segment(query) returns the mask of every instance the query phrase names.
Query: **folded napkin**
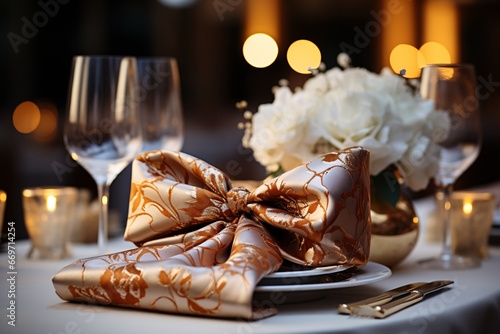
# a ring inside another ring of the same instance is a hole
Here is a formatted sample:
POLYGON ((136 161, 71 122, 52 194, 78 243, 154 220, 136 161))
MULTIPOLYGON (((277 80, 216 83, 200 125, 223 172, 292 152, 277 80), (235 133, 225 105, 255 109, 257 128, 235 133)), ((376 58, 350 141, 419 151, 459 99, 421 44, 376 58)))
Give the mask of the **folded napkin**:
POLYGON ((106 304, 175 313, 250 319, 258 319, 277 313, 274 308, 259 309, 251 307, 254 288, 262 277, 279 269, 284 259, 306 266, 343 265, 362 265, 367 262, 370 244, 369 167, 369 152, 359 147, 321 156, 249 191, 243 188, 232 188, 230 179, 221 171, 201 160, 180 152, 151 151, 138 156, 133 163, 129 213, 124 239, 134 242, 136 248, 117 253, 79 260, 63 268, 52 278, 56 292, 62 300, 106 304))

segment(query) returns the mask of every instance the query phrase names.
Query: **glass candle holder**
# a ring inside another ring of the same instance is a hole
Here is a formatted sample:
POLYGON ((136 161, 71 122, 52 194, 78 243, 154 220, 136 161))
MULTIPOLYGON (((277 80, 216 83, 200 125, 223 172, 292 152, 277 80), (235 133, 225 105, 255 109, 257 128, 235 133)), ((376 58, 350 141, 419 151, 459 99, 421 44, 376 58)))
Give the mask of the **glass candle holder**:
POLYGON ((71 246, 69 241, 70 235, 70 223, 74 217, 75 208, 78 196, 78 189, 69 187, 54 187, 52 188, 28 188, 23 190, 23 208, 26 228, 31 242, 31 248, 28 254, 28 258, 33 259, 63 259, 71 256, 71 246))
POLYGON ((451 214, 452 224, 452 247, 453 253, 465 257, 481 259, 488 257, 488 240, 493 222, 494 211, 496 203, 495 197, 489 193, 457 192, 453 194, 451 206, 452 210, 451 214))

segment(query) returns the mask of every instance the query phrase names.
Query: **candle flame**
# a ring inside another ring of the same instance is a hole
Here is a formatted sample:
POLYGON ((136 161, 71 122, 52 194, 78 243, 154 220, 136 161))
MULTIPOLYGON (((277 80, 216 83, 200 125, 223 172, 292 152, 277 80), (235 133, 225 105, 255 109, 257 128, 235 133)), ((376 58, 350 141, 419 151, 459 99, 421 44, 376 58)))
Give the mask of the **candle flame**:
POLYGON ((56 208, 57 200, 57 198, 55 196, 51 195, 50 194, 47 198, 46 206, 48 211, 50 212, 54 212, 56 208))
POLYGON ((464 201, 463 208, 463 210, 464 214, 468 215, 471 214, 472 210, 473 210, 473 206, 471 201, 464 201))

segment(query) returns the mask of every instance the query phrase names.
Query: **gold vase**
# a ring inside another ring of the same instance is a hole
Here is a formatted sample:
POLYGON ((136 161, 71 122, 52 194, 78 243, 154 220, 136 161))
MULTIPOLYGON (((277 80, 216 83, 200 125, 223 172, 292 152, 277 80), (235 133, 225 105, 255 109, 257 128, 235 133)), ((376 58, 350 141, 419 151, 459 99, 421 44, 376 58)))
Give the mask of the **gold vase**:
POLYGON ((417 216, 412 202, 408 195, 402 190, 399 195, 395 204, 390 203, 377 191, 372 182, 371 193, 371 212, 372 228, 370 252, 369 261, 380 263, 393 268, 408 256, 415 246, 419 235, 419 220, 417 216))

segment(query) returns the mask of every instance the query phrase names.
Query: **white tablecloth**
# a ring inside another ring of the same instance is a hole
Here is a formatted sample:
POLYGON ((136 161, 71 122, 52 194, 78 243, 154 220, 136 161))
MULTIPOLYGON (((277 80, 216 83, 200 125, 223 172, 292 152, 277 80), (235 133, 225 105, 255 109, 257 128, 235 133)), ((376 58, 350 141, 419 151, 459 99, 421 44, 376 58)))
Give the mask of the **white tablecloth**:
MULTIPOLYGON (((456 271, 424 270, 416 265, 417 260, 439 254, 440 246, 428 243, 423 232, 416 247, 405 261, 393 269, 392 275, 385 280, 361 286, 323 291, 321 298, 304 302, 275 304, 279 311, 277 315, 260 321, 250 322, 239 320, 206 318, 158 313, 114 307, 67 303, 60 300, 54 291, 51 281, 52 275, 65 265, 76 259, 96 254, 96 246, 74 245, 74 259, 59 261, 32 261, 26 259, 29 241, 16 241, 17 258, 15 281, 15 298, 8 297, 9 289, 7 259, 6 253, 0 254, 0 266, 3 277, 0 282, 1 315, 0 333, 72 333, 218 333, 382 333, 500 333, 500 247, 490 247, 490 257, 483 262, 480 268, 456 271), (430 296, 420 303, 384 319, 357 318, 337 314, 338 303, 351 302, 410 282, 438 280, 436 279, 450 279, 455 281, 450 290, 430 296), (9 304, 10 300, 15 300, 15 327, 8 324, 9 304)), ((428 201, 419 201, 416 207, 422 222, 421 227, 425 233, 425 222, 430 206, 428 201)), ((123 250, 134 246, 119 240, 112 240, 110 251, 123 250)))

